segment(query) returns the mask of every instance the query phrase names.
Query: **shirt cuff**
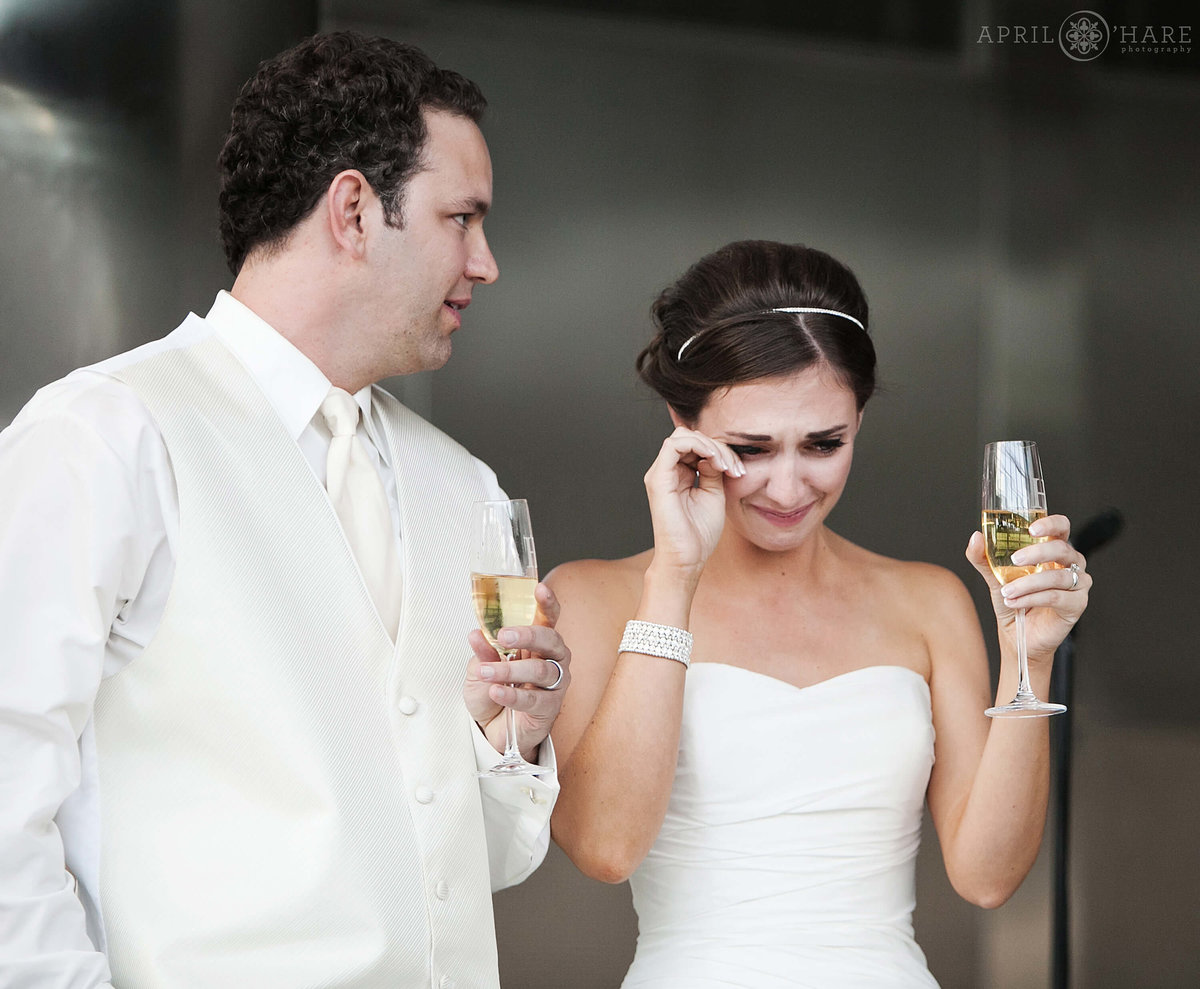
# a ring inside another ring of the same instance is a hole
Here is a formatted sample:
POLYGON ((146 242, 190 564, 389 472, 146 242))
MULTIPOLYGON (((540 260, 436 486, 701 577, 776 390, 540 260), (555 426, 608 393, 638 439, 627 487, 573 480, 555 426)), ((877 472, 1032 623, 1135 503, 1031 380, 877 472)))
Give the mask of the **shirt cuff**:
MULTIPOLYGON (((520 883, 541 864, 548 849, 550 837, 550 816, 559 791, 556 757, 551 739, 547 737, 540 746, 537 764, 550 770, 546 774, 503 778, 484 778, 479 781, 488 851, 492 892, 520 883)), ((477 765, 481 771, 492 768, 502 757, 487 740, 481 730, 473 732, 477 765)))

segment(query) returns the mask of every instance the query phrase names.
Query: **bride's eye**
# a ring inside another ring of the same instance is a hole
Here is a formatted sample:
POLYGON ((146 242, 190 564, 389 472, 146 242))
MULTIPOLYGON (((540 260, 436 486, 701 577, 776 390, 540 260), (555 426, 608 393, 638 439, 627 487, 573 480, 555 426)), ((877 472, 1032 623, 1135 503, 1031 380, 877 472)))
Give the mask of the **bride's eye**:
POLYGON ((822 440, 818 441, 813 444, 813 448, 820 454, 825 455, 831 455, 846 444, 842 438, 833 438, 835 439, 822 440))

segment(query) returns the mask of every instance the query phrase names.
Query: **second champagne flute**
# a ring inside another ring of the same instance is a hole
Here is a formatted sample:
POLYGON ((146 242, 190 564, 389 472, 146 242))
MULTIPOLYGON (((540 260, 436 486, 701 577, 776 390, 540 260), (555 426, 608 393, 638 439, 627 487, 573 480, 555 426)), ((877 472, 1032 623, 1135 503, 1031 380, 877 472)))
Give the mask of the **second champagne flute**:
MULTIPOLYGON (((1012 553, 1039 540, 1029 534, 1029 524, 1047 515, 1046 497, 1037 445, 1031 441, 1003 441, 986 444, 982 491, 982 522, 988 562, 997 579, 1003 584, 1042 569, 1041 565, 1015 565, 1011 559, 1012 553)), ((1018 655, 1018 686, 1015 698, 1009 704, 986 709, 988 717, 1034 717, 1054 715, 1067 710, 1063 704, 1042 702, 1032 691, 1029 680, 1026 642, 1025 609, 1016 609, 1016 640, 1018 655)))
MULTIPOLYGON (((538 581, 536 557, 527 503, 524 499, 477 502, 473 505, 471 563, 472 596, 479 625, 490 644, 509 661, 516 655, 517 650, 506 650, 498 644, 496 637, 501 628, 531 625, 536 615, 537 607, 534 592, 538 581)), ((477 774, 484 777, 504 777, 548 773, 548 768, 528 763, 521 755, 517 742, 514 709, 505 706, 506 744, 503 759, 489 770, 477 774)))

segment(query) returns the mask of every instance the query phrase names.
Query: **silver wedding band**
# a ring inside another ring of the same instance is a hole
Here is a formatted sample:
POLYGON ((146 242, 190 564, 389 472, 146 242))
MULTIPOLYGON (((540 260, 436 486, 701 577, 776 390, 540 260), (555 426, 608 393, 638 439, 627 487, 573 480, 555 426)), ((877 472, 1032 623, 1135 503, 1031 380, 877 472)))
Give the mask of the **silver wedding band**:
POLYGON ((549 691, 559 689, 563 677, 564 669, 558 661, 551 659, 546 659, 543 661, 553 664, 557 669, 558 675, 555 681, 550 685, 541 688, 549 691))
POLYGON ((1079 581, 1079 565, 1076 563, 1072 563, 1070 568, 1072 573, 1072 583, 1069 589, 1073 591, 1077 588, 1079 581))

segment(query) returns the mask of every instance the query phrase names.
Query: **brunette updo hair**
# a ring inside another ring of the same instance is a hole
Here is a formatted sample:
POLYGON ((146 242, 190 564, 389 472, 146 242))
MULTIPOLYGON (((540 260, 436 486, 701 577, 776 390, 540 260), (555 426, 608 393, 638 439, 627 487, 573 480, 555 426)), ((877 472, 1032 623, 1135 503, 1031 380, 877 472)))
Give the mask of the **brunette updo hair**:
POLYGON ((817 249, 768 241, 736 241, 700 259, 658 297, 650 310, 658 333, 636 360, 640 378, 663 398, 685 423, 694 424, 715 390, 756 379, 782 377, 816 366, 825 367, 854 393, 859 412, 875 389, 875 351, 868 333, 843 316, 816 313, 778 313, 770 310, 787 307, 815 307, 844 313, 869 327, 867 300, 852 271, 840 262, 817 249), (676 355, 690 338, 681 359, 676 355))

